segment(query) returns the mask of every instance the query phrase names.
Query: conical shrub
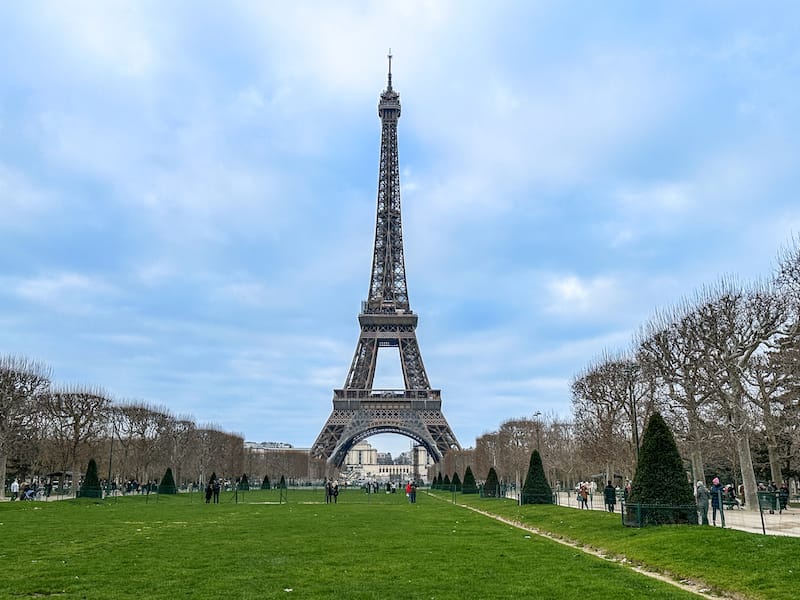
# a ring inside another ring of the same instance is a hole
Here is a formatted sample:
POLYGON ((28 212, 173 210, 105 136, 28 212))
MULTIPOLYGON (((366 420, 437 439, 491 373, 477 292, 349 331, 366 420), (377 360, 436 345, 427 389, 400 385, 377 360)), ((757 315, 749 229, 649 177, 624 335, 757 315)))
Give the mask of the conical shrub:
POLYGON ((474 494, 478 493, 478 489, 475 478, 470 466, 467 466, 465 471, 464 480, 462 486, 462 493, 467 494, 474 494))
POLYGON ((246 474, 243 474, 239 481, 238 486, 238 490, 241 491, 248 491, 250 490, 250 486, 248 478, 246 474))
POLYGON ((168 467, 158 486, 157 490, 159 494, 177 494, 177 488, 172 471, 170 467, 168 467))
POLYGON ((99 479, 97 465, 95 459, 91 458, 87 467, 86 474, 78 492, 79 497, 90 498, 102 498, 102 490, 99 479))
POLYGON ((697 523, 697 516, 692 485, 688 480, 682 459, 679 453, 672 433, 660 413, 654 413, 649 419, 643 435, 637 466, 626 507, 626 524, 640 525, 653 524, 697 523))
POLYGON ((452 487, 456 490, 454 491, 460 492, 461 490, 461 483, 460 478, 457 472, 456 473, 455 472, 451 481, 452 487))
POLYGON ((552 489, 547 480, 544 471, 540 455, 538 450, 534 450, 531 456, 528 472, 523 486, 522 495, 522 504, 553 504, 552 489))
POLYGON ((262 481, 261 485, 261 489, 263 490, 267 490, 271 489, 271 486, 269 478, 266 474, 262 481))
POLYGON ((499 482, 496 471, 493 466, 491 467, 487 476, 483 489, 483 497, 500 497, 499 482))

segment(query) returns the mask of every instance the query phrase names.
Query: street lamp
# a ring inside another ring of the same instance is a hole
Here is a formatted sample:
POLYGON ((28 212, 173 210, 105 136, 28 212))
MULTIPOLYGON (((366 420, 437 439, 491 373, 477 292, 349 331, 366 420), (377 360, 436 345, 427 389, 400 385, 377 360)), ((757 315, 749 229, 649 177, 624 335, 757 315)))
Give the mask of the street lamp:
POLYGON ((536 424, 536 436, 537 450, 541 455, 540 442, 540 426, 541 426, 539 417, 541 416, 541 411, 537 411, 533 414, 536 424))

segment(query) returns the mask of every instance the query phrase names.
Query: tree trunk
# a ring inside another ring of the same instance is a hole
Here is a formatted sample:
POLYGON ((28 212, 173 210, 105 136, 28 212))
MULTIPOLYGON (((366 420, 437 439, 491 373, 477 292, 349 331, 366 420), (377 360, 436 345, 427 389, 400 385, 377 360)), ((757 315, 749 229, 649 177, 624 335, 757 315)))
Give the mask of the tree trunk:
POLYGON ((757 487, 752 460, 748 434, 743 432, 736 436, 736 445, 741 467, 743 483, 745 491, 745 509, 752 511, 758 511, 757 487))
POLYGON ((694 487, 696 481, 703 481, 705 485, 704 465, 700 449, 695 448, 691 450, 690 456, 692 469, 694 480, 692 484, 694 487))
POLYGON ((762 409, 764 426, 766 430, 766 444, 771 474, 771 481, 779 485, 783 480, 781 472, 780 462, 778 456, 778 442, 775 433, 775 417, 773 416, 769 407, 769 398, 762 398, 763 405, 762 409))
POLYGON ((777 444, 771 440, 771 436, 767 436, 767 448, 771 474, 771 481, 778 485, 783 481, 780 463, 778 456, 777 444))
POLYGON ((7 456, 4 454, 0 454, 0 499, 4 499, 6 497, 5 493, 6 471, 7 456))

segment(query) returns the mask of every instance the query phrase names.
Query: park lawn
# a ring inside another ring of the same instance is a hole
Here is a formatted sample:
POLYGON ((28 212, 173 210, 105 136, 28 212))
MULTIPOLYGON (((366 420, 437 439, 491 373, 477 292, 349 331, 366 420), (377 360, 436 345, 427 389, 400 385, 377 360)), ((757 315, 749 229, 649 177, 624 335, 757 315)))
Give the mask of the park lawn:
POLYGON ((325 505, 321 492, 289 490, 287 503, 278 504, 278 491, 245 492, 236 504, 231 493, 224 494, 220 505, 206 505, 193 495, 132 497, 99 501, 21 502, 0 504, 0 598, 28 598, 52 596, 71 598, 388 598, 610 598, 688 598, 691 594, 608 562, 420 493, 418 504, 410 505, 402 494, 365 495, 362 491, 342 491, 337 505, 325 505))
MULTIPOLYGON (((717 592, 740 593, 750 598, 779 599, 797 598, 796 584, 800 573, 800 538, 767 536, 730 529, 690 526, 671 526, 631 528, 622 526, 620 515, 599 511, 583 511, 552 505, 517 505, 516 501, 505 499, 482 499, 475 495, 457 494, 456 502, 477 508, 601 551, 612 557, 623 557, 657 572, 668 574, 675 579, 701 580, 717 592)), ((450 493, 434 492, 440 499, 452 500, 450 493)))

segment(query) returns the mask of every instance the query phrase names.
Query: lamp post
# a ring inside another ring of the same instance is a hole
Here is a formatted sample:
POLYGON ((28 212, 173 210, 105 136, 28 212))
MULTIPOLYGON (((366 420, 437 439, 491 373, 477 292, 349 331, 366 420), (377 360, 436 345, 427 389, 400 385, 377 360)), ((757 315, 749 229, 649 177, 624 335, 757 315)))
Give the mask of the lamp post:
POLYGON ((116 422, 114 421, 112 415, 112 429, 110 439, 109 457, 108 474, 106 489, 106 494, 107 498, 110 495, 111 491, 112 465, 113 451, 113 446, 114 438, 116 434, 116 422))
POLYGON ((540 429, 541 425, 540 421, 541 411, 537 411, 533 414, 536 424, 536 438, 537 450, 541 455, 540 442, 540 429))

